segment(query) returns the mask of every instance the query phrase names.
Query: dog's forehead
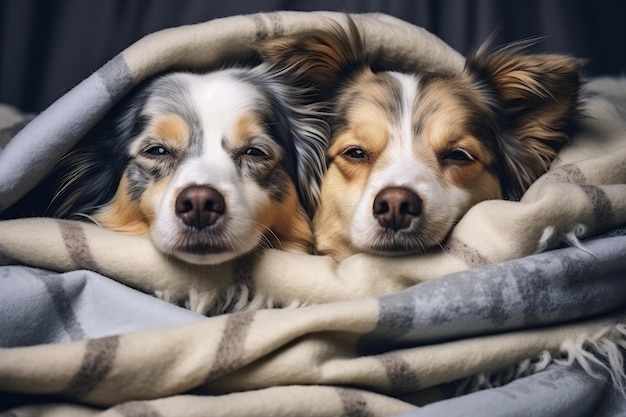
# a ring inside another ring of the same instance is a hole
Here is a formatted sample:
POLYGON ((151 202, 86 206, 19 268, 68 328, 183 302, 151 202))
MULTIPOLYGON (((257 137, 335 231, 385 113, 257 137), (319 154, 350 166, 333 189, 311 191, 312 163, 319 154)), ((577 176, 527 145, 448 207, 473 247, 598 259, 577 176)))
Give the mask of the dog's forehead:
POLYGON ((154 111, 161 112, 173 111, 182 107, 196 106, 200 105, 211 106, 214 112, 224 109, 224 111, 234 111, 255 105, 262 99, 261 92, 239 72, 243 70, 231 69, 202 74, 184 73, 172 73, 157 79, 151 87, 150 95, 147 106, 154 111))
POLYGON ((389 132, 388 142, 402 140, 406 144, 411 143, 415 146, 435 146, 434 141, 443 141, 472 129, 480 131, 482 118, 489 114, 489 105, 485 101, 484 95, 480 94, 480 87, 473 85, 471 80, 463 76, 418 75, 393 72, 383 72, 361 77, 354 82, 338 100, 338 113, 345 116, 345 120, 340 120, 338 129, 366 126, 374 124, 383 125, 389 132))
POLYGON ((356 78, 340 96, 337 101, 337 109, 336 111, 340 118, 346 117, 345 123, 370 119, 373 116, 379 118, 383 117, 390 120, 396 118, 401 108, 404 94, 401 83, 390 72, 378 73, 366 72, 356 78))
POLYGON ((368 72, 357 78, 346 90, 337 101, 339 118, 335 128, 337 132, 351 132, 343 138, 355 137, 357 141, 375 154, 381 154, 385 149, 396 148, 405 153, 413 147, 413 142, 416 138, 413 127, 414 112, 422 89, 420 77, 412 75, 393 72, 372 73, 368 72))
POLYGON ((361 145, 370 150, 377 153, 385 147, 388 140, 388 125, 397 119, 397 115, 400 108, 402 95, 401 86, 389 73, 380 73, 364 72, 358 76, 344 88, 336 99, 335 118, 332 128, 334 132, 331 147, 331 153, 341 152, 346 147, 361 145))
POLYGON ((152 87, 152 91, 144 109, 144 114, 150 118, 162 132, 171 133, 163 139, 170 139, 174 131, 179 138, 186 131, 190 148, 196 148, 199 152, 202 148, 215 145, 235 147, 248 138, 262 133, 262 119, 258 111, 264 108, 267 101, 260 89, 237 70, 223 70, 206 74, 175 73, 158 80, 152 87))

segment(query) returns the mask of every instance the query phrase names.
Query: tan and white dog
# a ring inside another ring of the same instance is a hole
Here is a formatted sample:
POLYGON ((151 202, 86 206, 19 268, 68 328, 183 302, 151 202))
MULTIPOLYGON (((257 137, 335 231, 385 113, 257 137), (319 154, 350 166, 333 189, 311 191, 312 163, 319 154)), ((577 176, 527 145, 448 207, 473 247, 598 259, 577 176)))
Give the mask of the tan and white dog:
POLYGON ((363 40, 354 22, 348 21, 348 31, 339 26, 276 41, 265 59, 298 71, 325 94, 334 115, 331 119, 332 138, 328 154, 328 171, 322 182, 321 201, 314 223, 317 251, 341 259, 356 252, 395 255, 417 253, 440 246, 458 220, 475 204, 486 199, 518 199, 535 179, 547 170, 559 147, 568 139, 577 113, 580 83, 579 62, 567 56, 543 54, 527 54, 523 45, 512 45, 488 54, 483 47, 467 58, 465 69, 459 74, 413 74, 390 71, 374 72, 366 55, 363 40))

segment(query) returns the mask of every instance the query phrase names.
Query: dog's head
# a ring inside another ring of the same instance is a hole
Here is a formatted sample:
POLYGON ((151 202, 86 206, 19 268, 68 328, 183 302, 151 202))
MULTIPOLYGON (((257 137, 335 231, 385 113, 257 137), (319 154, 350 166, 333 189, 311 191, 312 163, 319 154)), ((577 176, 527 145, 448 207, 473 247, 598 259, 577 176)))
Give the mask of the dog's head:
POLYGON ((328 153, 329 167, 322 184, 322 196, 314 227, 318 251, 341 257, 360 251, 384 254, 402 254, 420 252, 440 245, 460 217, 473 205, 486 199, 519 198, 528 186, 547 169, 558 148, 567 138, 576 109, 579 86, 579 63, 575 60, 564 56, 524 54, 523 47, 513 46, 488 54, 483 49, 468 58, 465 69, 460 74, 409 74, 390 71, 374 72, 370 67, 361 36, 353 22, 349 22, 349 32, 339 27, 282 40, 276 53, 269 58, 295 63, 308 62, 308 68, 299 66, 327 96, 333 106, 332 137, 328 153))
POLYGON ((203 74, 176 72, 161 76, 139 88, 72 151, 64 159, 53 174, 56 192, 48 213, 56 217, 69 217, 75 213, 89 215, 104 227, 133 234, 148 234, 162 252, 192 263, 219 263, 246 253, 261 245, 293 250, 309 251, 313 241, 308 212, 314 211, 318 196, 319 179, 324 171, 328 128, 314 107, 302 104, 298 91, 261 65, 253 68, 234 68, 203 74))

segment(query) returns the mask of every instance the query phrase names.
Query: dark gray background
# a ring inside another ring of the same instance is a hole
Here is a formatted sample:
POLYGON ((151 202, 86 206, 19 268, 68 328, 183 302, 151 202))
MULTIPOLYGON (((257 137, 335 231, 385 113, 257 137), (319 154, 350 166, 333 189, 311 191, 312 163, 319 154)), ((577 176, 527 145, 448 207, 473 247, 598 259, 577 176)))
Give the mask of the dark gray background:
POLYGON ((0 102, 8 102, 28 111, 40 111, 131 43, 149 33, 163 28, 198 22, 229 15, 278 10, 329 10, 349 12, 383 12, 424 27, 437 35, 456 49, 465 54, 495 31, 495 45, 530 37, 545 36, 538 48, 545 51, 569 53, 587 59, 586 75, 626 74, 626 2, 618 0, 319 0, 280 1, 276 0, 0 0, 0 102))

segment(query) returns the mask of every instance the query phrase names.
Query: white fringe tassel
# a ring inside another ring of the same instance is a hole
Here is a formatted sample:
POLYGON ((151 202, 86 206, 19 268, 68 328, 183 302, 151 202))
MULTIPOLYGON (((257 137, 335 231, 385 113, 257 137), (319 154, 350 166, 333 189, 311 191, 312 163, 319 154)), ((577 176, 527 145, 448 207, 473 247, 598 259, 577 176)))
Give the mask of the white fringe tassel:
POLYGON ((598 378, 602 376, 598 371, 602 371, 609 375, 614 387, 626 398, 626 374, 624 368, 624 355, 626 351, 626 326, 623 324, 616 325, 602 329, 590 337, 582 335, 575 339, 563 342, 561 349, 565 356, 563 359, 555 359, 555 363, 569 366, 576 363, 590 375, 598 378))
POLYGON ((562 343, 557 357, 544 350, 535 360, 526 359, 518 364, 493 373, 481 373, 456 381, 456 395, 461 395, 486 389, 500 387, 516 379, 534 374, 543 370, 553 363, 568 366, 577 364, 592 377, 599 378, 608 375, 616 391, 626 398, 626 372, 624 368, 624 355, 626 355, 626 324, 618 324, 614 326, 607 326, 590 337, 584 334, 572 340, 567 340, 562 343))
POLYGON ((545 227, 539 239, 535 253, 541 253, 558 246, 562 243, 566 243, 583 251, 597 258, 597 256, 587 248, 583 244, 580 240, 586 236, 588 232, 588 227, 583 224, 576 224, 568 231, 562 231, 553 226, 549 226, 545 227))

